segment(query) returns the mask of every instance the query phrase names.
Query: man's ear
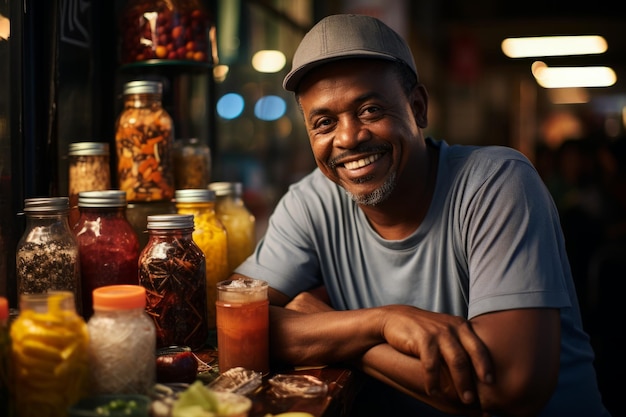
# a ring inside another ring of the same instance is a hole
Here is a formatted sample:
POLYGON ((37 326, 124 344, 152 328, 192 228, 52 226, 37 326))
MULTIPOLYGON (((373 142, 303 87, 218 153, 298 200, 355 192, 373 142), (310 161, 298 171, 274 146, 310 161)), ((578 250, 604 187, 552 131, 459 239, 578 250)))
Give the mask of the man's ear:
POLYGON ((427 112, 428 114, 428 94, 426 89, 423 84, 418 83, 413 90, 411 96, 411 103, 414 116, 416 122, 419 127, 423 129, 427 127, 428 123, 427 112))

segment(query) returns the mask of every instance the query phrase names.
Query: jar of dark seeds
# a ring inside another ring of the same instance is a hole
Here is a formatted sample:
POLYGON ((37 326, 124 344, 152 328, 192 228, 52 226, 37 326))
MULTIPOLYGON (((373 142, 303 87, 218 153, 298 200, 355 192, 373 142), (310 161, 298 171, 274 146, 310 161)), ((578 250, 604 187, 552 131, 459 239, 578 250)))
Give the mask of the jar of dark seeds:
POLYGON ((157 341, 157 348, 175 345, 188 346, 195 350, 201 348, 206 343, 208 335, 206 282, 206 259, 204 254, 192 238, 194 227, 194 216, 190 214, 164 214, 147 216, 147 226, 149 235, 148 242, 139 257, 139 282, 146 290, 146 311, 153 319, 156 327, 157 341))
POLYGON ((29 294, 43 294, 52 291, 69 291, 73 293, 77 312, 82 315, 80 275, 80 263, 78 253, 78 243, 68 224, 69 202, 69 197, 52 197, 50 198, 33 198, 25 199, 24 212, 26 223, 25 231, 19 241, 16 250, 16 270, 18 289, 18 295, 29 294))

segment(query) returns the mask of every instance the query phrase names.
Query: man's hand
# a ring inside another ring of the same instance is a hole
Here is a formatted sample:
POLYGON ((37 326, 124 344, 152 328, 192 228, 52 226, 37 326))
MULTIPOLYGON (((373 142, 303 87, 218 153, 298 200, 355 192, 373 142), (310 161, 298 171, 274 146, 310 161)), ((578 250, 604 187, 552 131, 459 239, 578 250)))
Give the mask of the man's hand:
POLYGON ((383 337, 390 345, 400 352, 420 359, 425 370, 424 383, 426 394, 435 395, 441 386, 440 376, 444 366, 449 373, 458 396, 464 403, 470 404, 477 400, 476 377, 481 382, 488 384, 493 381, 493 365, 487 348, 479 337, 475 334, 469 321, 459 317, 431 312, 404 305, 394 305, 381 308, 385 317, 383 331, 383 337))

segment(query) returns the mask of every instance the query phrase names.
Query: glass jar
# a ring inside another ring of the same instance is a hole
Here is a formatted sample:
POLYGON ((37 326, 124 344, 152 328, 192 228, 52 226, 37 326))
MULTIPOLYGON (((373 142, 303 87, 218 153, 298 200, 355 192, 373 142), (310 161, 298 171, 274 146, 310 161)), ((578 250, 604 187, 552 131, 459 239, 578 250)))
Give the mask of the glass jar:
POLYGON ((206 260, 207 302, 207 322, 211 330, 216 328, 215 305, 217 298, 217 282, 227 279, 230 273, 228 258, 228 245, 226 229, 216 216, 215 207, 215 193, 211 190, 203 189, 176 190, 175 197, 176 207, 179 214, 192 214, 194 218, 194 230, 192 236, 194 241, 204 253, 206 260))
POLYGON ((215 27, 201 0, 130 0, 122 11, 120 19, 120 60, 122 64, 127 64, 144 61, 157 60, 187 61, 209 65, 214 62, 216 45, 215 40, 215 27))
POLYGON ((220 220, 224 225, 227 231, 228 237, 228 245, 229 267, 231 272, 244 261, 247 257, 253 253, 256 244, 255 229, 255 218, 245 205, 242 197, 243 187, 240 182, 214 182, 209 185, 209 189, 215 191, 216 197, 216 212, 220 220))
POLYGON ((206 188, 210 182, 211 170, 211 155, 209 146, 202 143, 196 138, 179 139, 174 142, 174 159, 175 181, 176 189, 189 189, 206 188))
POLYGON ((127 202, 171 200, 174 195, 174 181, 172 147, 173 143, 173 122, 171 116, 162 106, 162 83, 154 81, 132 81, 125 84, 124 89, 124 107, 117 120, 115 137, 117 158, 117 169, 119 189, 127 192, 127 202))
POLYGON ((8 298, 0 296, 0 415, 9 417, 13 417, 13 400, 11 391, 13 388, 14 384, 10 367, 12 364, 10 360, 11 352, 11 344, 9 320, 9 309, 8 298))
POLYGON ((89 331, 90 343, 89 351, 92 395, 111 394, 138 394, 149 395, 156 381, 156 331, 153 320, 145 313, 146 301, 146 292, 144 287, 137 285, 108 285, 93 290, 93 305, 94 313, 87 323, 89 331))
POLYGON ((138 272, 139 243, 137 235, 125 216, 126 204, 126 192, 119 190, 105 190, 80 192, 78 202, 80 216, 73 229, 79 245, 79 251, 83 316, 87 321, 93 313, 92 291, 97 288, 108 285, 123 284, 138 285, 138 272))
POLYGON ((79 213, 77 206, 78 202, 78 193, 82 191, 103 190, 111 189, 111 187, 109 143, 91 142, 78 142, 69 144, 68 159, 68 164, 69 168, 68 177, 68 188, 70 208, 69 221, 70 226, 73 227, 78 219, 79 213))
POLYGON ((139 240, 139 246, 140 252, 146 245, 148 240, 147 225, 147 219, 149 215, 170 214, 176 214, 176 210, 175 205, 171 199, 166 201, 139 202, 131 203, 127 203, 126 216, 136 233, 139 240))
POLYGON ((24 294, 20 296, 20 312, 11 327, 10 334, 12 341, 12 361, 15 372, 15 414, 19 417, 45 416, 54 417, 67 417, 67 408, 88 394, 89 364, 88 353, 89 337, 86 323, 77 313, 75 309, 74 295, 67 291, 53 291, 46 294, 24 294))
POLYGON ((148 242, 139 257, 139 274, 140 284, 147 290, 147 312, 153 318, 157 331, 157 348, 172 346, 187 346, 193 349, 199 349, 206 343, 208 334, 206 287, 206 265, 205 256, 192 237, 194 226, 193 215, 171 214, 169 215, 150 215, 147 220, 148 242))
POLYGON ((80 274, 80 264, 77 239, 68 225, 69 197, 25 198, 24 213, 26 217, 26 228, 17 245, 16 252, 16 271, 18 287, 18 295, 29 294, 40 294, 55 290, 60 291, 64 290, 73 293, 77 312, 82 313, 80 274))

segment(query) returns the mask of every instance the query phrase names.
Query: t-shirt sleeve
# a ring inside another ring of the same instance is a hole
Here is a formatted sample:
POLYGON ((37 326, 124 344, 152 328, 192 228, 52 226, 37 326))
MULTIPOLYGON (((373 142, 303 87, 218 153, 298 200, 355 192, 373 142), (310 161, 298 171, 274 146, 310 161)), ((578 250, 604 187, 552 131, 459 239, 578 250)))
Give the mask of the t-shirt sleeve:
POLYGON ((251 277, 263 279, 269 282, 270 286, 288 296, 293 297, 301 292, 321 285, 319 262, 312 240, 314 235, 310 213, 304 200, 296 188, 292 187, 281 199, 269 219, 267 231, 263 238, 259 242, 254 253, 236 269, 236 272, 251 277))
POLYGON ((566 281, 568 264, 557 212, 550 195, 536 171, 529 162, 521 158, 512 158, 500 164, 494 164, 475 187, 475 193, 467 203, 467 215, 463 224, 468 260, 470 280, 469 318, 488 312, 516 308, 549 307, 559 308, 571 306, 566 281))

